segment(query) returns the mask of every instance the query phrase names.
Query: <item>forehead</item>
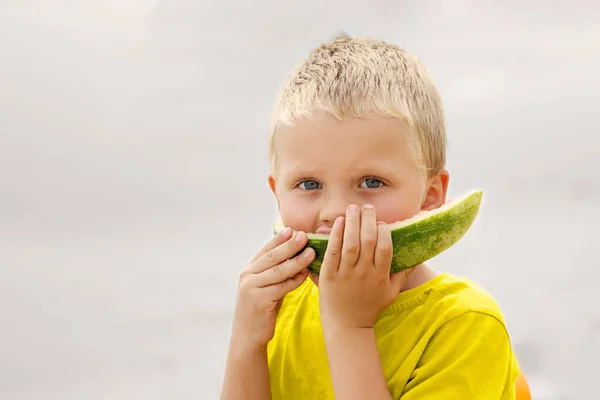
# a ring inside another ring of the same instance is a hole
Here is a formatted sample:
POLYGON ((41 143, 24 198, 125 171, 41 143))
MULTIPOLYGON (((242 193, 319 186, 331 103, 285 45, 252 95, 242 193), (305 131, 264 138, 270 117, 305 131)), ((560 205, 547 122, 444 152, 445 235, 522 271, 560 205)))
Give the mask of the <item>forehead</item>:
POLYGON ((333 117, 326 115, 319 115, 314 117, 303 119, 290 126, 283 127, 278 134, 276 149, 277 162, 281 169, 314 168, 324 165, 328 166, 337 165, 341 167, 366 167, 383 164, 387 167, 398 166, 409 166, 416 164, 408 142, 408 128, 405 122, 397 119, 356 119, 340 121, 333 117))

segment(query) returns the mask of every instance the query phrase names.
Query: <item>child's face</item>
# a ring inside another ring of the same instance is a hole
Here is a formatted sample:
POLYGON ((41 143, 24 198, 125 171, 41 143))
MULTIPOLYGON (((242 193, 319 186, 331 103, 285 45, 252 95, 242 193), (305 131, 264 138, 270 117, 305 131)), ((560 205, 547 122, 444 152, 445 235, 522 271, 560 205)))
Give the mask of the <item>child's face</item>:
POLYGON ((428 178, 411 155, 405 133, 407 128, 403 122, 391 119, 381 120, 354 120, 341 122, 330 116, 321 115, 308 119, 304 119, 289 127, 280 129, 276 148, 277 168, 275 175, 269 176, 269 184, 277 199, 280 214, 285 225, 306 232, 329 233, 336 218, 345 215, 347 206, 370 204, 374 206, 379 221, 390 223, 410 218, 422 210, 437 208, 445 202, 448 177, 446 170, 436 177, 428 178))

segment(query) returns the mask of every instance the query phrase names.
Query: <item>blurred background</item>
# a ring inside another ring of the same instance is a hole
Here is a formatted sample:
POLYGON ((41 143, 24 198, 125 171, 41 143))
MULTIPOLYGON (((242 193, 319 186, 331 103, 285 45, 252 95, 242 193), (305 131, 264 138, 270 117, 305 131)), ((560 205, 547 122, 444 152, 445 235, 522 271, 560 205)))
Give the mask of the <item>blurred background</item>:
POLYGON ((597 131, 600 121, 600 7, 592 2, 393 1, 389 0, 283 2, 279 1, 103 0, 0 0, 0 398, 10 400, 48 399, 216 399, 220 390, 238 275, 246 262, 268 238, 278 210, 267 186, 266 131, 275 96, 287 73, 310 49, 342 32, 389 40, 414 52, 430 70, 446 103, 449 141, 450 196, 478 187, 485 191, 481 213, 473 228, 458 245, 433 260, 433 267, 475 279, 497 298, 504 312, 522 368, 529 379, 534 400, 597 398, 597 361, 600 354, 599 234, 591 228, 600 222, 600 137, 597 131))

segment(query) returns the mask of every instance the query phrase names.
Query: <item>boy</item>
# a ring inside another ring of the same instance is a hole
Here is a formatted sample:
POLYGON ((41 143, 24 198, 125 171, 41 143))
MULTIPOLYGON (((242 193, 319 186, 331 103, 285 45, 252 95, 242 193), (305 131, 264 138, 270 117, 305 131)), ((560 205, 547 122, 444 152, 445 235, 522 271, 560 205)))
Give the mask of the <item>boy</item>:
POLYGON ((341 36, 313 50, 292 72, 279 95, 270 129, 271 174, 268 179, 284 224, 290 228, 273 238, 249 263, 241 274, 222 395, 222 399, 401 399, 455 399, 506 400, 515 398, 514 383, 519 371, 500 309, 492 298, 472 282, 437 272, 425 264, 390 276, 392 242, 388 224, 409 218, 423 210, 435 209, 445 203, 449 176, 445 166, 445 131, 443 109, 439 94, 423 66, 405 50, 384 42, 341 36), (327 233, 331 235, 319 276, 309 276, 306 268, 315 256, 310 248, 295 256, 307 244, 306 232, 327 233))

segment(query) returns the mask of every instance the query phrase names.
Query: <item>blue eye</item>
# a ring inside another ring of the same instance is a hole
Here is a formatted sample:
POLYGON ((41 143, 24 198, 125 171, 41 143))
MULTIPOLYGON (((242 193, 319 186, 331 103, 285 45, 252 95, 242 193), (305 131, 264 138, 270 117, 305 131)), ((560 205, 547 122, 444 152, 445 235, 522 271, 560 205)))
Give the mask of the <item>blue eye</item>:
POLYGON ((304 190, 314 190, 322 188, 321 184, 314 180, 306 180, 301 182, 298 186, 300 188, 304 190))
POLYGON ((383 186, 383 182, 380 180, 376 178, 366 178, 361 184, 361 188, 368 188, 372 189, 377 188, 383 186))

